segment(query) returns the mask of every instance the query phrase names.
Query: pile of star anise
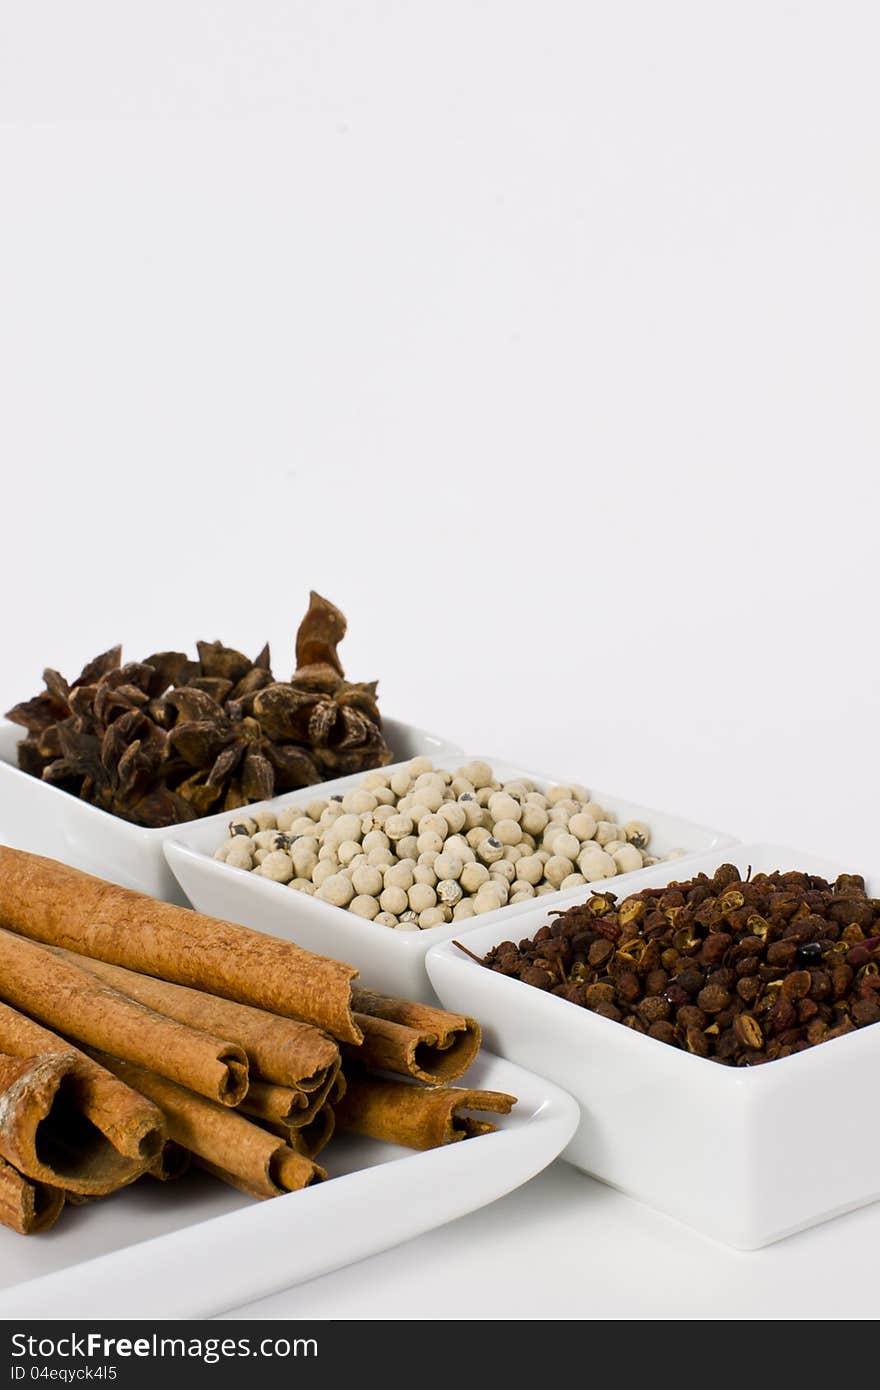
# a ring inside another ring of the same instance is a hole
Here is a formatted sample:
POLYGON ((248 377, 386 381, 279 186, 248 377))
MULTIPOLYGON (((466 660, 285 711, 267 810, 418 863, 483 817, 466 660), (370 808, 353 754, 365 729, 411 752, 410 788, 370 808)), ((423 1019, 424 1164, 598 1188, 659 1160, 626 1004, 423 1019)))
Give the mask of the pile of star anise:
POLYGON ((119 817, 144 826, 161 827, 240 806, 335 777, 383 766, 393 757, 383 736, 374 683, 348 683, 336 651, 346 631, 346 619, 335 606, 314 593, 295 640, 297 668, 291 681, 277 681, 271 671, 268 645, 253 661, 220 643, 198 642, 198 661, 176 652, 157 653, 143 661, 121 664, 121 647, 115 647, 90 662, 71 685, 55 670, 44 671, 45 690, 5 716, 29 731, 18 747, 19 767, 119 817))

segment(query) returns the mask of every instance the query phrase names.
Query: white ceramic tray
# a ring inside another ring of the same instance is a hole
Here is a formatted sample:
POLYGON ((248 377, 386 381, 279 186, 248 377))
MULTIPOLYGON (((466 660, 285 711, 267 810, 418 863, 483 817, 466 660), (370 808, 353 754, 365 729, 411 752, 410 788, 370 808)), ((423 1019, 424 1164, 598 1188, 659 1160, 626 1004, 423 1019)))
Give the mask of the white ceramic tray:
MULTIPOLYGON (((448 942, 431 949, 426 966, 441 1002, 480 1018, 488 1045, 522 1065, 536 1069, 568 1089, 581 1105, 581 1123, 563 1157, 588 1173, 727 1244, 752 1250, 880 1197, 880 1112, 875 1101, 880 1062, 880 1023, 791 1056, 749 1069, 725 1067, 635 1032, 580 1007, 478 965, 448 942)), ((775 845, 753 844, 693 858, 681 872, 681 863, 660 865, 605 885, 618 895, 714 871, 723 861, 734 863, 741 873, 798 869, 834 880, 843 869, 827 860, 775 845)), ((499 922, 468 934, 467 947, 480 956, 510 935, 499 922)), ((531 937, 548 919, 540 906, 517 920, 515 938, 531 937)), ((880 877, 867 879, 868 892, 880 896, 880 877)))
MULTIPOLYGON (((163 854, 163 843, 178 827, 148 829, 127 822, 21 771, 17 765, 16 745, 24 736, 24 729, 0 719, 0 842, 56 859, 154 897, 187 904, 163 854)), ((402 721, 383 719, 386 737, 398 761, 421 755, 439 759, 460 751, 460 746, 402 721)))
POLYGON ((153 1320, 207 1317, 320 1275, 400 1243, 494 1201, 544 1169, 566 1145, 579 1121, 576 1103, 556 1086, 484 1052, 460 1084, 504 1091, 519 1097, 511 1116, 499 1117, 498 1132, 420 1154, 350 1135, 336 1136, 320 1158, 332 1175, 328 1182, 266 1202, 254 1201, 199 1172, 165 1185, 146 1180, 97 1204, 64 1210, 56 1228, 44 1235, 24 1238, 0 1227, 0 1318, 140 1318, 153 1320))
MULTIPOLYGON (((350 963, 360 969, 363 983, 405 998, 434 999, 425 969, 425 955, 432 945, 475 929, 498 926, 502 939, 514 917, 533 910, 532 901, 506 906, 498 911, 416 932, 401 932, 377 925, 346 910, 212 858, 225 836, 230 815, 226 813, 176 828, 164 841, 166 859, 196 910, 292 940, 309 949, 350 963)), ((733 838, 715 830, 596 791, 592 795, 622 822, 641 818, 651 826, 651 853, 662 854, 680 846, 690 855, 735 844, 733 838)), ((272 809, 344 793, 360 783, 360 774, 326 783, 304 795, 298 791, 258 804, 272 809)), ((526 776, 542 789, 560 780, 490 757, 486 759, 502 781, 526 776)), ((585 891, 581 888, 541 896, 542 911, 558 907, 585 891)), ((458 754, 435 759, 437 765, 452 771, 475 756, 458 754)))

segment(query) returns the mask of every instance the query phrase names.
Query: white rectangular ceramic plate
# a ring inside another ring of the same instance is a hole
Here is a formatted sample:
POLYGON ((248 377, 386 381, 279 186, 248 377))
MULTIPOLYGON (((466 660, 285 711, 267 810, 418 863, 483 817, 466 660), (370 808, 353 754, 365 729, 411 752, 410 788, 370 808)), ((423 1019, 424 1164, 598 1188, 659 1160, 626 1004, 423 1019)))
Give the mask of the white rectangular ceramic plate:
MULTIPOLYGON (((729 1068, 643 1035, 567 1001, 480 966, 447 941, 430 950, 427 969, 442 1003, 480 1018, 488 1044, 521 1065, 536 1069, 570 1091, 581 1106, 581 1122, 563 1157, 594 1176, 725 1243, 741 1249, 754 1249, 880 1197, 880 1110, 873 1101, 880 1064, 880 1023, 787 1057, 750 1068, 729 1068)), ((714 872, 724 860, 733 863, 742 874, 795 869, 833 881, 845 869, 827 860, 776 845, 752 844, 700 856, 685 864, 661 864, 605 885, 622 898, 630 892, 714 872)), ((468 934, 467 947, 481 957, 506 937, 531 938, 547 919, 540 905, 517 921, 515 933, 505 932, 502 922, 468 934)), ((880 894, 880 878, 867 878, 868 894, 880 894)))
POLYGON ((24 1238, 0 1227, 0 1318, 116 1318, 173 1319, 207 1317, 375 1254, 494 1201, 540 1172, 567 1144, 578 1122, 577 1104, 556 1086, 484 1052, 459 1084, 503 1091, 519 1097, 511 1115, 498 1118, 498 1132, 420 1154, 344 1133, 335 1137, 320 1158, 332 1179, 301 1192, 258 1203, 198 1171, 167 1185, 148 1179, 97 1204, 66 1208, 55 1228, 44 1235, 24 1238))
MULTIPOLYGON (((137 891, 187 905, 163 855, 163 842, 180 827, 150 829, 131 824, 18 769, 16 748, 25 731, 7 721, 0 720, 0 842, 32 852, 46 855, 137 891)), ((421 755, 438 758, 461 751, 459 745, 402 721, 383 719, 385 735, 398 761, 421 755)))
MULTIPOLYGON (((434 997, 425 969, 425 955, 434 944, 477 929, 499 925, 502 937, 515 917, 533 909, 534 900, 507 906, 493 912, 419 931, 395 931, 311 896, 214 859, 213 854, 226 835, 229 812, 181 826, 165 840, 165 855, 183 890, 196 910, 295 941, 313 951, 348 962, 361 970, 362 983, 402 997, 432 1001, 434 997)), ((660 856, 680 846, 688 857, 701 852, 719 850, 736 842, 729 835, 595 790, 592 795, 622 823, 633 818, 646 821, 651 829, 650 851, 660 856)), ((361 783, 360 774, 326 783, 305 793, 293 792, 257 806, 275 808, 345 793, 361 783)), ((526 777, 542 790, 560 780, 527 770, 498 759, 486 758, 500 781, 526 777)), ((582 889, 543 895, 538 901, 545 912, 565 904, 582 889)), ((473 754, 435 757, 435 765, 452 771, 473 759, 473 754)))

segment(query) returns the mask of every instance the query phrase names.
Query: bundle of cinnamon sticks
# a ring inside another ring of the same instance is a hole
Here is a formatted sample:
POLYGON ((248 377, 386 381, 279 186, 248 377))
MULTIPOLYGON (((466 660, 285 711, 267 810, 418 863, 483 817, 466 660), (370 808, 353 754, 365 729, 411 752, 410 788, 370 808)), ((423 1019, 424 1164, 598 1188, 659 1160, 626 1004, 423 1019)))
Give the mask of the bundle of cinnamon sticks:
POLYGON ((49 1229, 66 1203, 100 1198, 145 1177, 167 1182, 195 1165, 254 1197, 267 1198, 304 1188, 328 1176, 316 1160, 338 1128, 422 1150, 488 1132, 495 1127, 470 1113, 507 1114, 516 1100, 504 1094, 453 1087, 480 1051, 480 1028, 474 1020, 418 1003, 389 999, 355 985, 356 969, 273 937, 143 896, 48 859, 0 846, 0 1222, 25 1235, 49 1229))

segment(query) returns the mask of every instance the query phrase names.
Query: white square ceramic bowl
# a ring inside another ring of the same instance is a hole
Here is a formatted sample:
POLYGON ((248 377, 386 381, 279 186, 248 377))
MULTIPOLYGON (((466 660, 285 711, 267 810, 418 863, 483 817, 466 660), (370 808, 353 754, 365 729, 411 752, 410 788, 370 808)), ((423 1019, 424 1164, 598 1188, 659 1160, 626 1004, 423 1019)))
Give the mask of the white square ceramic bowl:
MULTIPOLYGON (((434 997, 425 969, 425 955, 432 945, 482 926, 498 925, 502 940, 511 919, 532 908, 530 902, 512 905, 481 916, 420 931, 404 932, 382 927, 341 908, 214 859, 212 854, 223 840, 229 817, 228 812, 180 827, 164 841, 167 859, 188 898, 198 910, 292 940, 309 949, 357 965, 364 983, 404 997, 431 1001, 434 997)), ((621 820, 644 819, 652 828, 651 849, 660 854, 680 845, 689 854, 735 843, 729 836, 595 791, 594 796, 621 820)), ((260 804, 274 808, 346 792, 362 780, 358 775, 323 784, 305 796, 299 791, 260 804)), ((500 779, 529 778, 542 789, 557 780, 519 768, 498 759, 486 758, 500 779)), ((543 911, 566 902, 583 889, 542 896, 543 911)), ((440 767, 453 771, 476 755, 457 755, 435 759, 440 767)))
MULTIPOLYGON (((875 1101, 880 1062, 880 1025, 871 1026, 792 1056, 749 1069, 729 1068, 657 1041, 554 996, 479 966, 448 942, 430 950, 426 967, 441 1002, 480 1019, 489 1048, 565 1087, 581 1105, 581 1124, 562 1157, 595 1177, 709 1235, 738 1249, 754 1249, 880 1197, 880 1112, 875 1101)), ((606 885, 618 895, 714 871, 723 861, 735 864, 741 872, 798 869, 833 879, 843 870, 833 863, 780 846, 754 844, 692 858, 681 873, 681 862, 657 866, 606 885)), ((467 947, 480 956, 512 934, 499 922, 468 934, 467 947)), ((543 905, 517 918, 516 938, 530 938, 547 921, 543 905)), ((869 893, 880 894, 880 878, 866 879, 869 893)))
MULTIPOLYGON (((163 854, 163 843, 178 827, 149 829, 131 824, 73 796, 18 769, 16 747, 25 734, 22 728, 0 719, 0 841, 14 847, 45 855, 157 898, 186 903, 163 854)), ((383 719, 386 737, 398 761, 421 755, 437 758, 460 752, 460 746, 402 721, 383 719)))

